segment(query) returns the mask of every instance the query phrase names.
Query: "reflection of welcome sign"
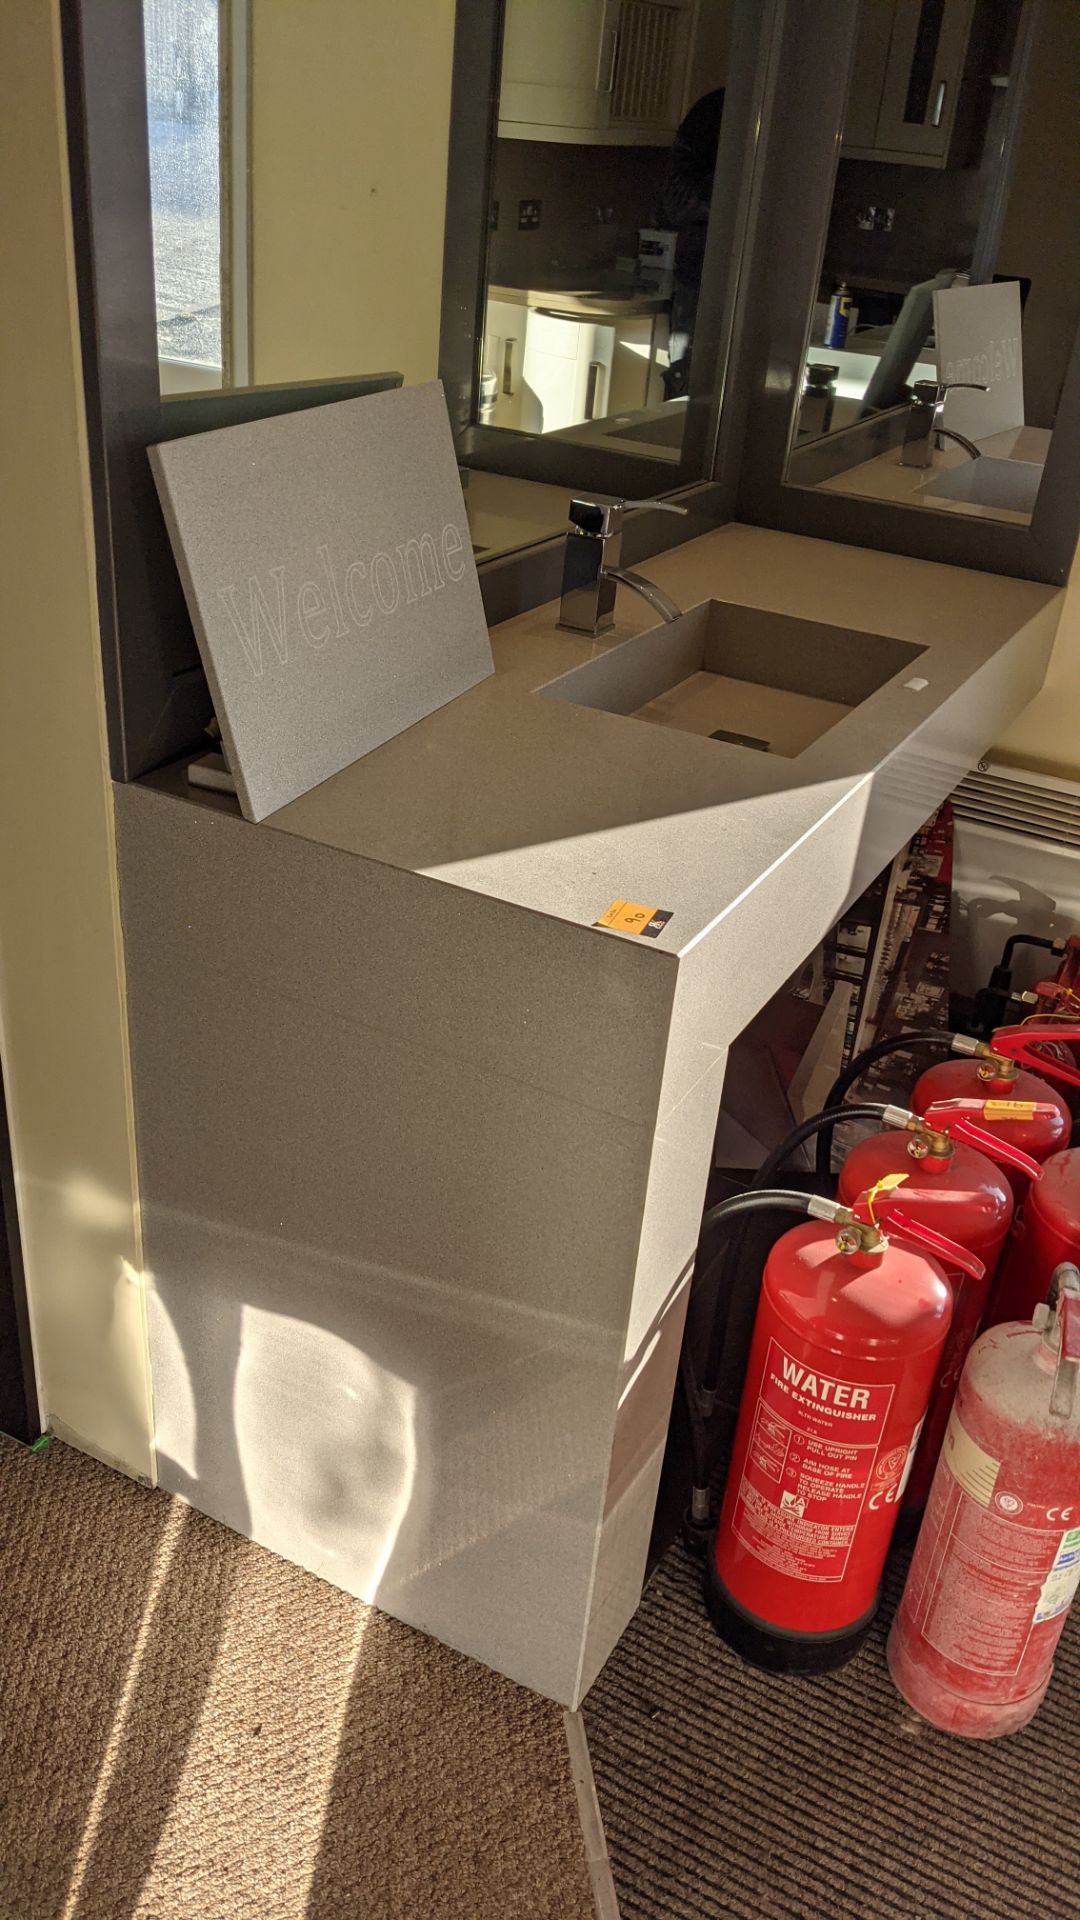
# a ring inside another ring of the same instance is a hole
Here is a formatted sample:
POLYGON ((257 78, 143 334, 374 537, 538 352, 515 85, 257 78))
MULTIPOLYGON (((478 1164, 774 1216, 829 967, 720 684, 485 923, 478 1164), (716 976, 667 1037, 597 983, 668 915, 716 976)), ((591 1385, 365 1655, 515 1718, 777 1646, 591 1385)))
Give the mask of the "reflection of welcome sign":
POLYGON ((259 820, 488 676, 492 660, 442 389, 433 382, 173 441, 151 449, 151 461, 243 812, 259 820))
POLYGON ((938 373, 943 382, 968 381, 984 384, 989 392, 956 392, 948 397, 944 423, 978 442, 997 432, 1025 425, 1019 283, 1002 283, 935 290, 933 297, 938 373))

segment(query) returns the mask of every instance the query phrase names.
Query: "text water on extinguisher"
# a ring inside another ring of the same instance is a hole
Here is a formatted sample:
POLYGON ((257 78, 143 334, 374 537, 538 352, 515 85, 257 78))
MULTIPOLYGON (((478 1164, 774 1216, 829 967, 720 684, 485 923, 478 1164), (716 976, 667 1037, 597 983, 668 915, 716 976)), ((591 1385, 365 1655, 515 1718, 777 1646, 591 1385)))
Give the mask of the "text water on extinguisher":
POLYGON ((778 1572, 800 1580, 837 1583, 844 1578, 859 1519, 865 1507, 894 1506, 900 1498, 914 1446, 892 1449, 879 1460, 879 1451, 894 1391, 893 1385, 846 1381, 818 1371, 771 1339, 733 1518, 733 1532, 755 1557, 778 1572))

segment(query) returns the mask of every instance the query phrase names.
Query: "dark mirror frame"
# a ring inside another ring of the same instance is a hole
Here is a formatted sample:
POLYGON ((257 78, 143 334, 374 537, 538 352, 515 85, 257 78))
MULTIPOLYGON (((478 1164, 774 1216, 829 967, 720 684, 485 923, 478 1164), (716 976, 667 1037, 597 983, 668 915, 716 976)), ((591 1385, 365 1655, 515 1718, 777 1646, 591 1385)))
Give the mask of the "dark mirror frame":
MULTIPOLYGON (((815 301, 835 181, 857 17, 857 0, 808 5, 805 0, 782 0, 779 75, 762 187, 766 214, 755 230, 745 278, 753 326, 743 327, 743 349, 730 373, 751 395, 736 507, 739 518, 793 532, 1056 585, 1067 579, 1080 532, 1080 330, 1073 342, 1043 478, 1030 526, 950 513, 917 512, 897 504, 794 485, 786 477, 793 412, 800 383, 808 316, 815 301)), ((1037 34, 1043 0, 1028 0, 1027 33, 1037 34)))

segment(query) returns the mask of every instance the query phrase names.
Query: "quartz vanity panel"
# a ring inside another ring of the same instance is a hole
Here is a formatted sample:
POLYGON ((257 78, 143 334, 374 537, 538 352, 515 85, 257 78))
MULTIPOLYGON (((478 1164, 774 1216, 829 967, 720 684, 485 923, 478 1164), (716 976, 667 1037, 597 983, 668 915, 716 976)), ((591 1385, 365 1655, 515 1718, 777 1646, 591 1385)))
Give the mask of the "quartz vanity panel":
POLYGON ((116 790, 131 1037, 161 1481, 228 1525, 567 1704, 577 1684, 606 1488, 675 975, 671 957, 532 915, 462 894, 145 788, 116 790))
MULTIPOLYGON (((627 1324, 603 1520, 598 1539, 587 1636, 577 1694, 583 1697, 636 1609, 640 1595, 665 1446, 701 1215, 725 1073, 726 1053, 720 1053, 706 1073, 657 1124, 631 1294, 627 1304, 627 1324)), ((673 1036, 681 1019, 677 992, 673 1036)), ((681 1010, 685 1025, 692 1001, 681 1010)))
MULTIPOLYGON (((494 676, 254 826, 223 796, 192 797, 178 768, 116 793, 155 1400, 165 1483, 252 1537, 570 1706, 578 1701, 632 1613, 640 1590, 717 1110, 731 1041, 1042 681, 1062 596, 1024 583, 734 525, 654 560, 656 580, 684 606, 712 596, 912 643, 922 655, 798 758, 785 761, 542 697, 535 689, 607 646, 557 632, 555 607, 531 610, 496 633, 494 676), (593 923, 615 897, 673 910, 657 941, 599 930, 593 923)), ((650 618, 628 595, 620 617, 635 632, 650 618)))
POLYGON ((442 386, 433 382, 164 443, 149 450, 151 462, 243 813, 257 821, 490 675, 492 659, 442 386))
MULTIPOLYGON (((1035 584, 734 524, 652 559, 649 573, 683 607, 711 597, 864 633, 870 651, 877 635, 919 648, 920 655, 798 756, 786 760, 547 697, 536 690, 657 622, 638 596, 621 595, 615 632, 596 642, 557 631, 558 603, 527 611, 494 631, 495 676, 273 815, 273 826, 442 879, 455 886, 590 925, 614 898, 628 898, 672 911, 657 947, 683 955, 729 916, 738 921, 746 898, 779 870, 780 936, 811 933, 782 903, 803 855, 835 810, 851 803, 868 828, 863 865, 892 836, 879 868, 906 836, 875 800, 879 774, 896 757, 900 780, 914 776, 909 799, 922 781, 917 759, 937 758, 939 784, 920 819, 947 793, 963 751, 976 759, 1040 685, 1061 606, 1061 593, 1035 584), (956 696, 948 715, 954 745, 936 718, 956 696), (1004 672, 983 673, 1001 655, 1004 672)), ((739 992, 749 973, 743 954, 739 992)))

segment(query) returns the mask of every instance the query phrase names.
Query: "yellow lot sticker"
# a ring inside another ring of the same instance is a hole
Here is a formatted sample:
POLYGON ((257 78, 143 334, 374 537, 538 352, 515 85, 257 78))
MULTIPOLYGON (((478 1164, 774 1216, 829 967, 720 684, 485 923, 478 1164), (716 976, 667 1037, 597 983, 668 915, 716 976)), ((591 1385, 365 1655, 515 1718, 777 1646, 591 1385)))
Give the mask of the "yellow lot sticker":
POLYGON ((1001 1099, 988 1099, 983 1106, 983 1118, 990 1120, 1004 1120, 1031 1121, 1035 1116, 1036 1103, 1032 1101, 1001 1099))
POLYGON ((646 937, 657 938, 672 917, 671 911, 626 900, 615 900, 594 924, 600 927, 646 937))

